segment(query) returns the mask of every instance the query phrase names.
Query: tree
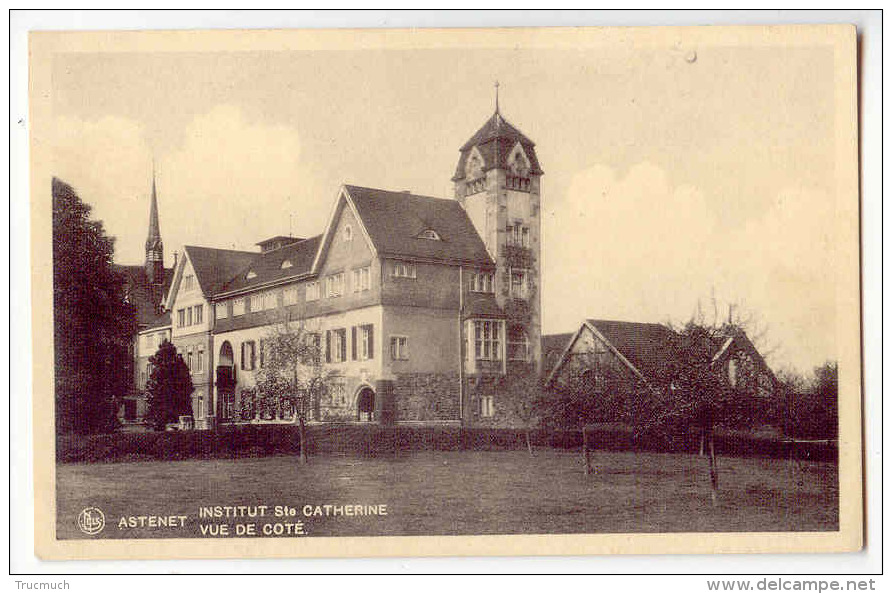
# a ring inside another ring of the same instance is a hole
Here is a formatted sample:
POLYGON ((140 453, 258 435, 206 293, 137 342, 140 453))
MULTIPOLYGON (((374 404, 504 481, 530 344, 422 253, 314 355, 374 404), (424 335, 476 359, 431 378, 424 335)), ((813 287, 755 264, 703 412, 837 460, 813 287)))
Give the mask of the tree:
POLYGON ((757 406, 760 384, 755 364, 741 364, 733 385, 729 380, 723 367, 715 364, 714 357, 723 343, 743 331, 733 325, 707 326, 691 320, 683 329, 668 333, 667 343, 664 348, 667 355, 657 369, 651 384, 652 398, 636 398, 636 431, 641 433, 654 432, 667 436, 683 434, 692 427, 697 430, 709 453, 709 469, 713 504, 717 502, 718 478, 713 435, 716 427, 735 428, 751 425, 754 420, 763 417, 763 411, 757 406))
POLYGON ((261 406, 274 409, 279 406, 288 405, 294 412, 294 418, 299 424, 300 446, 300 463, 308 463, 308 438, 306 430, 306 422, 313 407, 317 405, 327 390, 327 376, 323 366, 319 335, 307 331, 301 323, 282 321, 263 341, 263 364, 257 375, 256 393, 261 406))
POLYGON ((91 207, 81 200, 72 187, 54 177, 52 183, 53 219, 53 277, 56 423, 58 432, 97 433, 113 431, 117 425, 116 413, 120 403, 119 399, 129 388, 132 382, 132 337, 135 333, 135 317, 133 308, 125 301, 125 280, 113 266, 114 239, 105 234, 102 222, 90 219, 91 207))
POLYGON ((776 415, 777 423, 788 437, 799 438, 835 439, 838 432, 838 366, 836 362, 827 362, 814 369, 813 377, 808 379, 793 371, 784 371, 779 378, 781 397, 776 415))
POLYGON ((533 369, 525 369, 514 374, 507 378, 502 388, 505 397, 502 401, 512 420, 520 425, 524 430, 526 444, 529 454, 533 455, 531 436, 532 430, 539 422, 544 406, 548 401, 543 395, 542 381, 533 369))
POLYGON ((192 415, 191 395, 193 391, 190 370, 173 344, 165 340, 154 355, 149 359, 152 370, 146 385, 147 396, 147 419, 155 430, 163 431, 168 423, 178 422, 180 416, 192 415))
POLYGON ((587 425, 598 423, 630 423, 634 399, 641 380, 629 372, 624 371, 604 360, 595 352, 576 353, 561 382, 552 385, 541 409, 541 417, 543 424, 556 428, 581 430, 587 425))

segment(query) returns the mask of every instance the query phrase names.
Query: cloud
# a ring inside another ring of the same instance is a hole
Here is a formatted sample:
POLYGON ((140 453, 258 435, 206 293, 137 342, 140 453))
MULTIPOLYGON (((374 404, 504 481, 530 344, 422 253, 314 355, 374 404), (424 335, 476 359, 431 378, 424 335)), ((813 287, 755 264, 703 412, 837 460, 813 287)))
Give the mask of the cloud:
MULTIPOLYGON (((319 204, 329 204, 334 196, 322 195, 311 169, 301 159, 301 141, 295 127, 252 122, 236 106, 220 105, 194 118, 185 129, 180 142, 165 154, 155 154, 161 229, 168 263, 172 261, 172 252, 187 244, 254 250, 256 241, 292 230, 296 236, 320 233, 329 210, 319 204)), ((75 186, 84 200, 94 206, 94 215, 104 220, 109 233, 117 236, 116 261, 130 263, 143 262, 151 186, 153 153, 146 129, 134 121, 118 117, 107 117, 97 120, 57 117, 57 134, 55 139, 56 175, 75 186)))
POLYGON ((546 331, 567 330, 577 325, 585 317, 657 322, 687 320, 700 305, 712 316, 711 298, 718 300, 718 317, 725 317, 731 302, 756 317, 767 331, 765 347, 778 347, 776 363, 791 364, 804 370, 834 355, 835 292, 828 287, 827 270, 833 263, 835 241, 832 202, 828 196, 803 188, 790 187, 779 191, 767 210, 731 218, 721 196, 707 195, 692 185, 673 186, 663 169, 646 161, 633 166, 622 176, 606 165, 594 165, 574 175, 563 202, 543 220, 545 284, 543 294, 546 331))
POLYGON ((60 117, 55 120, 55 134, 52 150, 54 175, 72 185, 82 199, 93 207, 93 217, 102 220, 108 233, 116 237, 116 260, 123 262, 141 262, 144 257, 144 244, 149 208, 148 198, 151 180, 151 152, 146 141, 145 129, 134 121, 119 117, 106 117, 96 120, 85 120, 69 117, 60 117), (138 230, 138 239, 132 236, 138 230))
POLYGON ((165 201, 169 206, 165 219, 174 237, 182 237, 185 243, 252 250, 254 243, 273 235, 287 234, 293 222, 295 233, 320 232, 327 209, 320 209, 312 174, 301 162, 301 144, 298 132, 294 127, 249 122, 241 110, 223 104, 197 117, 186 127, 182 147, 163 158, 158 178, 163 181, 165 201))

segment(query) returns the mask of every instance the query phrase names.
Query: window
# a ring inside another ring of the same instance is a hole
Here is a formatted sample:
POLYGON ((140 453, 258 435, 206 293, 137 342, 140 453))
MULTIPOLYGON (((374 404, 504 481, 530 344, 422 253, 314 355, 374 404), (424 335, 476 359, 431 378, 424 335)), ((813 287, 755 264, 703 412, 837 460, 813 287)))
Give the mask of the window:
POLYGON ((348 242, 352 241, 353 237, 353 230, 351 225, 347 224, 344 228, 343 233, 343 237, 344 241, 348 242))
POLYGON ((177 311, 177 315, 178 327, 184 327, 186 318, 185 317, 185 309, 180 309, 177 311))
POLYGON ((195 324, 203 324, 203 305, 196 305, 194 309, 195 310, 194 321, 195 324))
POLYGON ((494 416, 494 397, 491 395, 484 395, 479 397, 479 416, 485 418, 490 418, 494 416))
POLYGON ((510 273, 510 294, 512 298, 526 299, 528 295, 527 286, 527 276, 525 270, 512 269, 510 273))
POLYGON ((330 387, 330 400, 332 406, 338 406, 342 407, 347 405, 346 384, 344 378, 340 378, 336 377, 331 379, 329 389, 330 387))
POLYGON ((283 301, 284 305, 293 305, 297 304, 298 300, 298 286, 291 286, 284 289, 283 294, 283 301))
POLYGON ((277 295, 275 291, 268 291, 263 294, 263 309, 267 310, 276 308, 278 303, 277 295))
POLYGON ((390 342, 391 356, 391 360, 408 360, 408 338, 405 336, 391 336, 390 342))
POLYGON ((202 373, 204 369, 204 351, 203 347, 199 347, 197 354, 197 360, 196 373, 202 373))
POLYGON ((421 233, 418 237, 424 239, 440 241, 441 239, 437 232, 431 229, 427 229, 421 233))
POLYGON ((263 307, 263 295, 258 293, 259 294, 252 294, 250 297, 250 312, 256 312, 260 311, 263 307))
POLYGON ((215 308, 216 318, 219 320, 226 319, 228 316, 228 306, 227 302, 220 302, 215 304, 215 308))
POLYGON ((313 355, 314 359, 318 364, 318 361, 321 357, 322 348, 321 339, 321 334, 316 332, 311 332, 307 334, 307 344, 311 346, 313 350, 313 355))
POLYGON ((314 301, 320 299, 320 284, 317 280, 306 284, 306 301, 314 301))
POLYGON ((400 262, 394 262, 391 271, 391 277, 408 278, 416 279, 416 268, 414 263, 400 262))
POLYGON ((194 286, 194 275, 190 274, 184 276, 183 281, 183 290, 186 291, 192 290, 194 286))
POLYGON ((241 344, 241 370, 255 370, 255 341, 246 341, 241 344))
POLYGON ((223 392, 222 414, 224 419, 232 419, 234 414, 234 393, 230 392, 223 392))
POLYGON ((326 362, 342 362, 346 360, 346 329, 335 329, 326 332, 326 362))
POLYGON ((500 343, 500 322, 496 321, 474 321, 475 357, 479 360, 501 360, 500 343))
POLYGON ((472 273, 471 278, 471 292, 494 293, 494 274, 487 272, 479 272, 477 273, 472 273))
POLYGON ((193 306, 192 308, 191 306, 187 308, 186 323, 189 326, 193 325, 193 306))
POLYGON ((259 344, 259 368, 263 370, 265 362, 266 346, 266 342, 264 339, 260 339, 259 344))
POLYGON ((206 414, 205 404, 203 395, 203 391, 197 391, 197 404, 196 419, 201 420, 205 418, 206 414))
POLYGON ((528 336, 523 326, 517 325, 509 327, 507 339, 508 359, 518 361, 530 361, 530 350, 528 336))
POLYGON ((245 298, 239 298, 234 300, 233 301, 233 316, 239 316, 245 314, 245 298))
POLYGON ((359 292, 369 290, 370 286, 370 265, 362 268, 353 270, 353 292, 359 292))
POLYGON ((518 224, 516 225, 510 225, 506 227, 508 245, 518 247, 529 248, 530 234, 528 227, 518 224))
POLYGON ((286 259, 282 263, 280 267, 282 269, 287 269, 292 267, 293 265, 291 261, 286 259))
POLYGON ((190 348, 187 352, 187 366, 191 373, 193 370, 193 352, 190 348))
POLYGON ((369 325, 353 326, 351 330, 352 346, 352 360, 367 360, 373 358, 373 325, 369 325))
POLYGON ((337 273, 326 277, 326 296, 330 298, 337 297, 343 294, 344 273, 337 273))

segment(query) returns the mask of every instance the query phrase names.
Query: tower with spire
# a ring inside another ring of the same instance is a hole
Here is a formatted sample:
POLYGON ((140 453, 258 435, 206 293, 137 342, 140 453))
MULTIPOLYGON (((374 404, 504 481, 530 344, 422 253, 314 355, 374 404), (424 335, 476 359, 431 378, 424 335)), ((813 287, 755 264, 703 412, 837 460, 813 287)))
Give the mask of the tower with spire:
POLYGON ((163 294, 164 278, 163 245, 160 229, 155 174, 153 167, 153 173, 148 232, 145 247, 145 271, 151 294, 152 302, 156 311, 160 311, 163 294))
POLYGON ((494 288, 496 299, 506 314, 505 339, 507 363, 528 362, 539 368, 541 357, 541 245, 540 241, 541 225, 540 204, 542 171, 532 141, 502 116, 499 105, 498 87, 495 83, 495 112, 460 149, 460 156, 453 178, 455 199, 461 203, 478 232, 496 265, 494 288))

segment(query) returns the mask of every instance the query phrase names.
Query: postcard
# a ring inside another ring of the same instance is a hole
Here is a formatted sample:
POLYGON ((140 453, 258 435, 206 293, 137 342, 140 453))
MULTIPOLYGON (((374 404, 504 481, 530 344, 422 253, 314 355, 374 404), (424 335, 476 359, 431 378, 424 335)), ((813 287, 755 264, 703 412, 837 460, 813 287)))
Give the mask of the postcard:
POLYGON ((32 272, 36 555, 44 559, 143 559, 852 551, 862 547, 861 367, 856 36, 848 25, 722 27, 33 32, 30 37, 32 272))

